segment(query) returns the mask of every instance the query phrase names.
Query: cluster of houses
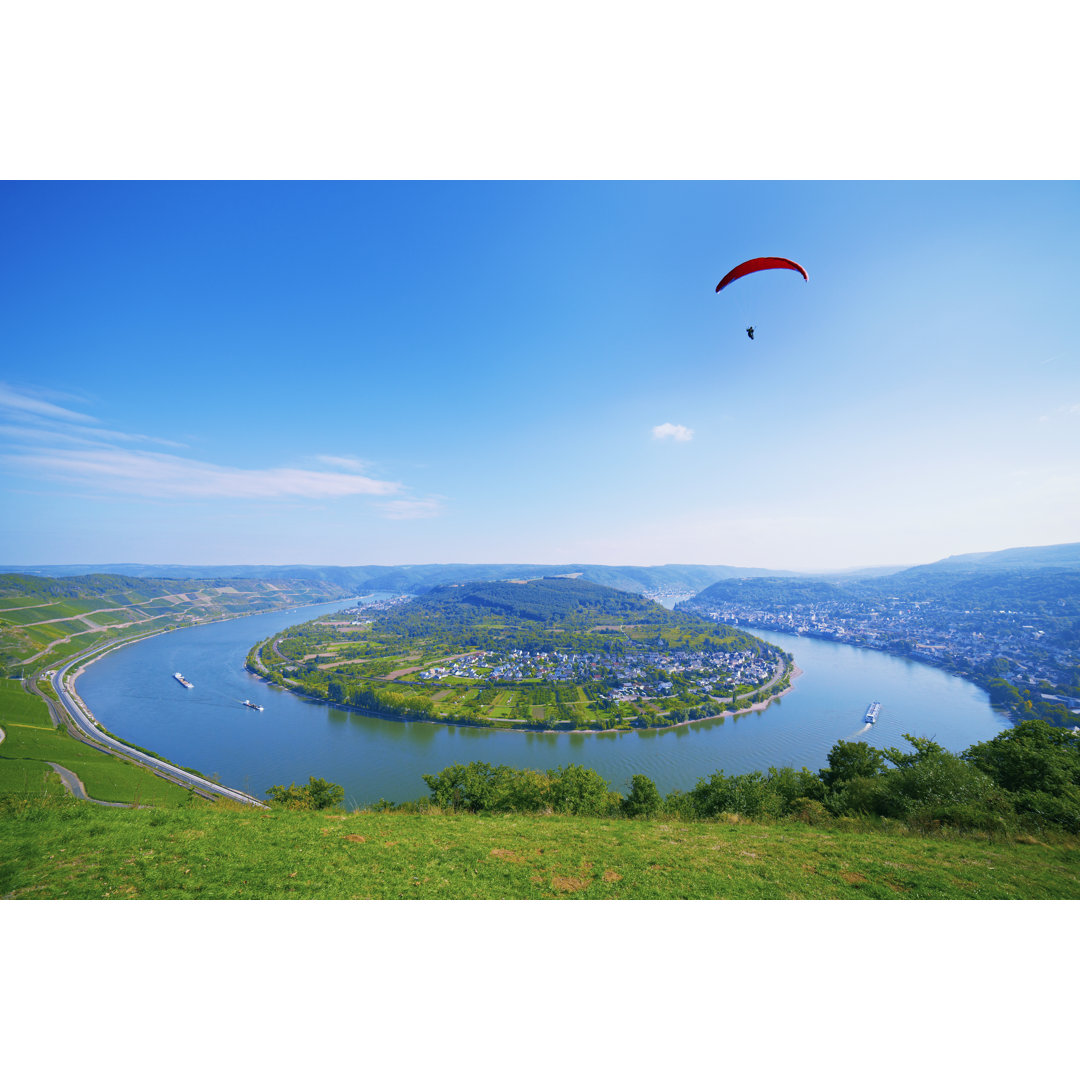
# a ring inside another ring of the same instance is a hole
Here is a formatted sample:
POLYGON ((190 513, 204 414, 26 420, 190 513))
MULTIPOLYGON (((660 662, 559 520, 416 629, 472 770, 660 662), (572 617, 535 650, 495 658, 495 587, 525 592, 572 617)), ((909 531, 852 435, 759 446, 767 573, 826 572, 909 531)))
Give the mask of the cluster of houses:
MULTIPOLYGON (((744 625, 832 639, 849 644, 908 653, 962 672, 977 672, 994 663, 1002 677, 1019 688, 1033 688, 1048 681, 1053 687, 1063 682, 1076 660, 1075 653, 1058 645, 1039 624, 1034 614, 1008 610, 978 612, 952 609, 937 601, 906 601, 893 596, 873 602, 849 601, 769 607, 728 603, 702 614, 730 625, 744 625)), ((1061 700, 1073 709, 1080 708, 1080 699, 1043 695, 1048 701, 1061 700)))
POLYGON ((658 652, 647 650, 622 657, 591 653, 531 652, 514 649, 503 652, 483 650, 430 667, 418 673, 418 679, 431 682, 451 677, 509 682, 539 679, 554 681, 591 681, 613 678, 621 683, 610 695, 615 702, 629 702, 672 693, 674 682, 665 676, 679 675, 693 688, 705 693, 728 692, 738 684, 759 686, 776 674, 777 662, 748 651, 725 653, 701 653, 684 650, 658 652))

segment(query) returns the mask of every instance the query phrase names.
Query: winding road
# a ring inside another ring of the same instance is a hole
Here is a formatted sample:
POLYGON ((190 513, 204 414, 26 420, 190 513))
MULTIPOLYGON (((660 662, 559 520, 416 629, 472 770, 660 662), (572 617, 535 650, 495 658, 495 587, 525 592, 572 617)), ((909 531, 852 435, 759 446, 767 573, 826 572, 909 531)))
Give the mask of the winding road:
POLYGON ((246 805, 264 807, 265 803, 245 793, 202 778, 153 756, 135 749, 106 734, 96 727, 67 689, 64 681, 69 670, 82 664, 94 653, 104 651, 100 648, 95 648, 78 655, 68 661, 51 675, 51 683, 61 702, 78 731, 85 739, 113 753, 136 761, 149 767, 158 774, 211 797, 228 798, 246 805))

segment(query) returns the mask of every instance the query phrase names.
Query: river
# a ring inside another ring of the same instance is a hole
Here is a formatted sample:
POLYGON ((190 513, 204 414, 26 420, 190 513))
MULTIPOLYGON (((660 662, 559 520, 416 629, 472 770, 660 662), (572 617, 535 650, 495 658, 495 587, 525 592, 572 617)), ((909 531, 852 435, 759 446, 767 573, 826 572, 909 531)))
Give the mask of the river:
POLYGON ((526 733, 383 719, 304 700, 253 677, 243 666, 250 646, 280 629, 341 608, 340 602, 175 631, 119 648, 91 665, 78 680, 79 693, 102 723, 116 735, 261 798, 268 787, 321 776, 343 785, 349 807, 385 798, 400 801, 428 793, 421 777, 454 763, 476 760, 542 770, 574 762, 594 769, 620 790, 636 772, 653 777, 662 792, 690 787, 719 768, 730 774, 777 766, 821 768, 836 740, 859 737, 878 747, 903 746, 903 733, 930 736, 955 752, 1008 728, 1008 720, 992 708, 983 689, 935 668, 872 650, 770 631, 749 630, 791 652, 802 671, 792 692, 762 712, 657 731, 586 734, 526 733), (867 729, 861 718, 871 700, 883 702, 879 722, 867 729), (187 691, 171 676, 178 670, 195 685, 187 691), (242 706, 245 697, 265 707, 262 713, 242 706))

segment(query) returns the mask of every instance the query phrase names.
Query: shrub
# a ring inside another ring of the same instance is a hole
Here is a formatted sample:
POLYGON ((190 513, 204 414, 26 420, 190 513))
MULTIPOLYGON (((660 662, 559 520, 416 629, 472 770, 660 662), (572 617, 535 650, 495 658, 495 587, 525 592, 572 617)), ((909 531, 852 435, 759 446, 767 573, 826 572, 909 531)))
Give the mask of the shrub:
POLYGON ((1001 732, 992 740, 974 745, 964 752, 963 758, 992 777, 1002 787, 1010 791, 1042 791, 1058 796, 1077 791, 1080 786, 1080 739, 1065 730, 1054 728, 1041 719, 1022 720, 1015 728, 1001 732))
POLYGON ((866 743, 839 740, 828 754, 829 767, 820 771, 820 778, 830 787, 860 777, 873 777, 885 773, 885 756, 882 751, 866 743))
POLYGON ((1018 813, 1027 824, 1040 828, 1060 829, 1072 833, 1080 833, 1080 794, 1073 790, 1061 794, 1039 791, 1028 791, 1017 793, 1014 797, 1015 806, 1018 813))
POLYGON ((603 778, 595 771, 576 764, 571 765, 547 771, 547 775, 551 782, 551 807, 554 812, 600 816, 617 809, 622 797, 610 792, 603 778))
POLYGON ((883 776, 854 776, 849 779, 831 786, 825 799, 825 804, 829 811, 840 816, 865 815, 882 813, 882 801, 885 790, 883 776))
MULTIPOLYGON (((905 766, 894 769, 884 779, 883 789, 877 811, 891 817, 912 818, 917 814, 921 820, 928 814, 940 818, 946 809, 966 805, 991 806, 995 794, 1004 795, 989 776, 952 754, 941 750, 905 766)), ((1008 799, 998 798, 998 808, 1008 810, 1008 799)))
POLYGON ((822 802, 810 798, 800 797, 793 801, 787 813, 799 820, 812 825, 823 824, 831 819, 829 812, 822 802))
POLYGON ((795 803, 809 800, 821 803, 826 795, 826 785, 820 778, 805 768, 798 770, 788 767, 779 768, 770 767, 768 771, 768 781, 770 789, 779 800, 780 812, 784 814, 790 814, 795 803))
POLYGON ((726 776, 722 770, 699 782, 689 795, 697 817, 714 817, 726 812, 751 817, 780 814, 783 804, 778 792, 771 787, 770 780, 759 771, 733 776, 726 776))
POLYGON ((344 790, 341 785, 332 783, 324 779, 311 776, 307 785, 298 785, 291 783, 287 788, 280 785, 272 786, 267 792, 271 805, 287 809, 314 810, 328 809, 340 805, 344 798, 344 790))
POLYGON ((663 802, 655 782, 649 777, 638 774, 631 778, 630 792, 622 805, 623 812, 630 817, 651 817, 658 813, 663 807, 663 802))

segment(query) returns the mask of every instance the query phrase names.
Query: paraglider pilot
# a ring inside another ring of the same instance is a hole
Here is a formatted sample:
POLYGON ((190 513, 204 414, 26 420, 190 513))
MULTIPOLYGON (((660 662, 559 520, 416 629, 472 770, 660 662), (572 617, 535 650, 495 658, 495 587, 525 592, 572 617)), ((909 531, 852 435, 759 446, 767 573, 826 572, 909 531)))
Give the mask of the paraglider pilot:
POLYGON ((746 328, 746 332, 750 340, 754 339, 754 326, 750 326, 746 328))

